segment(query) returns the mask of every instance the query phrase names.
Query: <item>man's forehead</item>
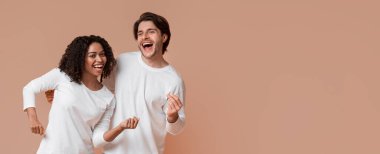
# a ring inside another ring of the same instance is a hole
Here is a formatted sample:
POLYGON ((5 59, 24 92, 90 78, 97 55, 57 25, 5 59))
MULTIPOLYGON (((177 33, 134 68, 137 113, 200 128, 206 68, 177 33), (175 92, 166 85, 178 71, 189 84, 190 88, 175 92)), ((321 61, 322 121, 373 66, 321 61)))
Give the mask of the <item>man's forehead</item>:
POLYGON ((139 24, 138 28, 139 32, 141 30, 154 29, 158 29, 155 24, 151 21, 143 21, 139 24))

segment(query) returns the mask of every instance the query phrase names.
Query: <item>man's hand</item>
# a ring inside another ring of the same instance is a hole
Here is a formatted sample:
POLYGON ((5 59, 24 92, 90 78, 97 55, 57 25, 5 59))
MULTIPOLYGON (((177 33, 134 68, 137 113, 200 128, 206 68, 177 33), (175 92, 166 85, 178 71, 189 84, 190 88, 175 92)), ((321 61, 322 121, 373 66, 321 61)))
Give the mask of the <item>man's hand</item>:
POLYGON ((170 94, 167 95, 168 101, 168 106, 167 115, 167 119, 169 123, 173 123, 176 122, 179 116, 178 113, 178 111, 182 108, 183 104, 178 97, 178 96, 170 94))
POLYGON ((45 95, 48 102, 49 103, 51 104, 54 98, 54 90, 49 90, 45 92, 45 95))

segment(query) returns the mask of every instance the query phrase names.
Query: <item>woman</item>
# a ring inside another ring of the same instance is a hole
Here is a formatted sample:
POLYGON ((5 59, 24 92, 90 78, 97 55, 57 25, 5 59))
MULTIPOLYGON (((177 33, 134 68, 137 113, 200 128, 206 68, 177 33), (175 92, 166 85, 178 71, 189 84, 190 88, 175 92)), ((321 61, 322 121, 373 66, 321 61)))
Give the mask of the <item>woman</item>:
POLYGON ((106 40, 98 36, 90 35, 92 36, 81 36, 74 39, 68 46, 60 61, 59 67, 54 69, 40 77, 29 82, 23 89, 24 105, 24 109, 27 113, 31 126, 32 133, 44 135, 37 153, 72 154, 93 153, 94 144, 97 147, 111 141, 125 129, 133 129, 137 126, 138 118, 130 118, 122 122, 115 128, 108 130, 111 117, 115 107, 114 96, 106 87, 101 84, 102 79, 109 76, 116 63, 112 50, 106 40), (45 133, 44 128, 38 119, 35 107, 35 94, 48 90, 55 89, 54 98, 49 116, 49 122, 45 133))

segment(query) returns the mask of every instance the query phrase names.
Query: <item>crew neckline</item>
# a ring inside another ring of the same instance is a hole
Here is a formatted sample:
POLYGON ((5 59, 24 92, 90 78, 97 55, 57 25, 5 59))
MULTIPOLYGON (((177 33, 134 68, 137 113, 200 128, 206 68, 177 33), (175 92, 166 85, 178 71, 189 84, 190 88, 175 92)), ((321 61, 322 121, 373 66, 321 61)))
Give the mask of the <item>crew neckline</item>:
POLYGON ((92 90, 86 86, 83 82, 81 82, 81 86, 82 86, 87 90, 91 92, 97 93, 102 91, 105 87, 102 83, 101 85, 103 86, 99 89, 97 90, 92 90))
POLYGON ((169 69, 170 69, 171 65, 169 63, 168 65, 161 68, 158 68, 152 67, 145 63, 142 58, 143 54, 142 56, 141 51, 138 51, 138 60, 141 65, 145 68, 152 71, 156 71, 160 72, 165 71, 169 69))

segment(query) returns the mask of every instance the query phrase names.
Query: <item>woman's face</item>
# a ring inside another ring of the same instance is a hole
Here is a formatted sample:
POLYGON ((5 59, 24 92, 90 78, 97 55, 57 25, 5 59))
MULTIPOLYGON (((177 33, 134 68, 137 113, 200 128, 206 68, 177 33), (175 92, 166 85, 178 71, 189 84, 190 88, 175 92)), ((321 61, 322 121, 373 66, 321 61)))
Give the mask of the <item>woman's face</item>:
POLYGON ((97 77, 101 75, 103 71, 105 65, 107 61, 107 59, 105 53, 101 44, 97 42, 95 42, 89 45, 88 51, 86 54, 85 58, 84 71, 84 75, 88 75, 97 77))

